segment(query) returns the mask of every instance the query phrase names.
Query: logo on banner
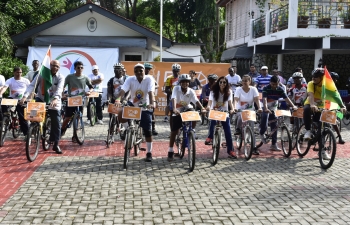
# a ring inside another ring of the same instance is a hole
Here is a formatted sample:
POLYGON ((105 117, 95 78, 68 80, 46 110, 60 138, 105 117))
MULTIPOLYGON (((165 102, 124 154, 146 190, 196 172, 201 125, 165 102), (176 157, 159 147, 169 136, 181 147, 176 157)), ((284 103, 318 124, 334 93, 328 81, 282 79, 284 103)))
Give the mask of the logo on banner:
POLYGON ((96 65, 96 61, 88 54, 85 52, 78 50, 70 50, 60 54, 56 59, 57 61, 58 59, 61 63, 61 66, 67 68, 70 72, 71 74, 75 72, 74 65, 74 63, 80 59, 82 57, 86 58, 89 62, 90 64, 90 66, 96 65))

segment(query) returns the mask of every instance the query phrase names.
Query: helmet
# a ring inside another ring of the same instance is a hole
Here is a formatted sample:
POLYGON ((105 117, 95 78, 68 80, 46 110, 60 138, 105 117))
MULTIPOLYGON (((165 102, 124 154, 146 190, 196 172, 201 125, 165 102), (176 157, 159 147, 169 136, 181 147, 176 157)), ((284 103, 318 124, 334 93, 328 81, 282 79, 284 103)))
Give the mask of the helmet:
POLYGON ((209 74, 208 77, 208 79, 217 80, 218 78, 219 77, 215 74, 209 74))
POLYGON ((324 75, 324 69, 322 68, 317 68, 313 70, 312 73, 312 77, 320 77, 324 75))
POLYGON ((190 81, 191 79, 191 77, 187 74, 181 74, 179 77, 179 83, 181 83, 183 81, 190 81))
POLYGON ((180 65, 175 63, 175 64, 172 65, 172 70, 181 70, 181 66, 180 65))
POLYGON ((124 68, 124 65, 120 63, 117 63, 112 66, 115 68, 124 68))
POLYGON ((303 78, 303 74, 299 72, 295 72, 292 76, 292 78, 303 78))
POLYGON ((330 74, 333 80, 338 80, 339 79, 339 75, 335 72, 331 72, 330 74))
POLYGON ((145 70, 146 69, 152 69, 153 67, 154 66, 150 63, 144 63, 145 70))

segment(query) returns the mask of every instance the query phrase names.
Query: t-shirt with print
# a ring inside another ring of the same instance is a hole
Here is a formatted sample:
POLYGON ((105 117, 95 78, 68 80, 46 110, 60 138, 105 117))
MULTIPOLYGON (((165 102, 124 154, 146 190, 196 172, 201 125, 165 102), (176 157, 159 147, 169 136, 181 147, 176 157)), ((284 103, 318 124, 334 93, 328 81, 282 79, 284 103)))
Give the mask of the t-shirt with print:
POLYGON ((269 85, 271 77, 272 77, 272 76, 268 74, 265 76, 261 75, 257 77, 255 82, 256 84, 256 86, 259 92, 262 92, 264 87, 268 85, 269 85))
POLYGON ((65 79, 64 87, 66 87, 67 84, 68 86, 68 95, 71 96, 85 95, 85 92, 86 86, 92 86, 90 79, 87 76, 83 75, 77 76, 74 74, 69 74, 65 79))
MULTIPOLYGON (((104 75, 102 73, 98 73, 98 75, 96 75, 92 74, 88 75, 88 77, 91 81, 99 79, 103 79, 102 80, 104 79, 104 75)), ((103 91, 102 86, 102 82, 99 84, 97 84, 93 85, 95 93, 96 92, 101 92, 103 91)), ((91 90, 87 87, 86 90, 87 91, 91 90)))
MULTIPOLYGON (((321 96, 322 90, 322 86, 315 85, 313 82, 314 81, 310 81, 307 86, 307 92, 315 93, 314 94, 314 101, 316 106, 320 108, 324 108, 324 104, 322 99, 321 96)), ((304 105, 310 104, 309 99, 309 97, 308 96, 304 103, 304 105)))
POLYGON ((6 81, 4 86, 9 87, 10 91, 10 93, 9 97, 10 97, 14 99, 22 99, 23 96, 27 88, 30 84, 30 81, 27 79, 23 77, 22 77, 18 80, 17 80, 13 77, 6 81))
POLYGON ((184 94, 182 91, 180 86, 175 86, 172 93, 171 99, 176 99, 176 109, 180 111, 183 109, 187 109, 192 108, 194 107, 189 103, 197 104, 195 103, 199 100, 198 99, 194 90, 190 88, 187 88, 187 92, 184 94))
POLYGON ((263 98, 267 98, 267 108, 270 110, 275 111, 277 108, 278 104, 278 100, 281 98, 285 99, 286 98, 287 98, 286 92, 279 86, 274 90, 271 88, 271 85, 268 85, 264 87, 262 92, 263 96, 263 98))
POLYGON ((219 97, 217 101, 216 101, 214 97, 214 93, 211 91, 208 99, 212 101, 212 105, 209 107, 212 109, 217 109, 221 110, 228 111, 228 101, 231 100, 232 102, 232 92, 233 91, 229 90, 229 96, 227 100, 227 101, 224 102, 224 94, 221 94, 219 91, 219 97))
POLYGON ((238 86, 234 86, 236 85, 241 81, 241 77, 237 74, 236 74, 233 76, 232 77, 229 73, 227 76, 226 74, 226 77, 228 81, 228 85, 231 87, 232 93, 235 93, 235 91, 237 87, 238 86))
POLYGON ((130 101, 135 105, 133 106, 138 106, 138 104, 144 104, 149 105, 150 103, 148 92, 154 92, 155 90, 155 85, 154 80, 152 77, 145 75, 141 83, 138 81, 136 76, 132 76, 125 80, 125 82, 122 86, 121 89, 125 91, 126 92, 130 91, 130 101))
POLYGON ((175 76, 171 75, 167 77, 165 84, 166 87, 170 87, 171 90, 173 90, 173 88, 179 84, 178 81, 178 77, 174 78, 174 77, 175 76))
POLYGON ((248 92, 246 92, 241 88, 243 87, 238 87, 235 92, 234 97, 239 99, 239 100, 236 104, 236 109, 247 110, 255 110, 254 105, 254 97, 258 97, 259 95, 259 93, 256 87, 254 87, 250 86, 248 92))
POLYGON ((306 100, 307 96, 307 85, 303 84, 302 85, 300 89, 299 89, 295 87, 290 89, 288 93, 289 98, 291 99, 293 103, 300 106, 303 105, 305 100, 306 100))

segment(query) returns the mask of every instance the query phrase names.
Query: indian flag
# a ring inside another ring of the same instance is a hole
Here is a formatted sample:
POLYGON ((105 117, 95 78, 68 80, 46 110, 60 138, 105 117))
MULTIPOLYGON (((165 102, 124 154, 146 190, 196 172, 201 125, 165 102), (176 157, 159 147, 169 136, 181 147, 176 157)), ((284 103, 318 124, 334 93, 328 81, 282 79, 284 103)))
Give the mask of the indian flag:
POLYGON ((44 99, 46 103, 49 103, 50 101, 50 96, 48 90, 52 85, 52 79, 50 67, 51 57, 51 51, 50 46, 45 56, 40 70, 40 74, 42 77, 41 90, 42 88, 41 92, 44 96, 44 99))
POLYGON ((325 66, 325 73, 323 77, 322 89, 321 98, 323 99, 324 103, 324 109, 332 110, 333 109, 338 109, 339 105, 342 105, 342 100, 338 91, 333 80, 330 75, 330 74, 325 66))

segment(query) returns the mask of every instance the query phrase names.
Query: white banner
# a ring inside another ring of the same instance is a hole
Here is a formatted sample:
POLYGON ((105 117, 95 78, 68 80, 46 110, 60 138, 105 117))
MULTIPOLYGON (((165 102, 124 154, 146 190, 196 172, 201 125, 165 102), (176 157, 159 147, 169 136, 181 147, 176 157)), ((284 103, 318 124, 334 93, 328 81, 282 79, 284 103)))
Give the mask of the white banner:
MULTIPOLYGON (((92 65, 98 65, 100 72, 104 74, 104 80, 102 84, 104 91, 107 86, 107 83, 110 78, 114 77, 114 72, 113 65, 119 61, 119 48, 87 48, 65 47, 55 47, 51 46, 52 59, 59 60, 60 64, 60 68, 59 72, 66 76, 75 72, 74 67, 74 61, 82 61, 84 65, 84 74, 88 75, 92 73, 92 65)), ((48 48, 48 47, 29 47, 29 51, 27 61, 27 66, 32 69, 32 60, 39 60, 41 65, 48 48)))

